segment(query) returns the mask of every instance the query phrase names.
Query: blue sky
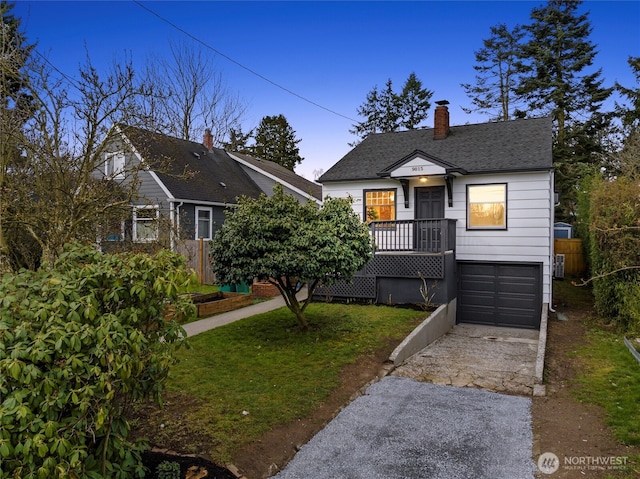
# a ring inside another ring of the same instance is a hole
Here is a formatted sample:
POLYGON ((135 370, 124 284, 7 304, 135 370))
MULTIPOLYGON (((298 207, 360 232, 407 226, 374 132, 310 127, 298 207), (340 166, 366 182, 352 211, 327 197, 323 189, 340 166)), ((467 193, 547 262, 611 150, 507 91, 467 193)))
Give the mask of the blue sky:
MULTIPOLYGON (((471 105, 460 84, 473 82, 474 51, 478 50, 494 25, 505 22, 509 27, 529 22, 530 10, 546 2, 540 1, 523 1, 305 2, 139 1, 147 7, 232 60, 216 54, 214 61, 229 89, 238 94, 248 105, 243 131, 255 127, 264 116, 283 114, 296 132, 303 161, 295 171, 312 180, 314 170, 327 170, 349 151, 348 143, 355 139, 348 131, 358 119, 356 111, 374 86, 382 87, 390 77, 395 89, 399 90, 410 73, 415 72, 424 87, 434 91, 433 100, 448 99, 452 125, 488 121, 486 116, 465 114, 460 107, 471 105), (275 83, 295 93, 289 93, 269 82, 275 83), (270 80, 266 81, 246 69, 270 80)), ((98 68, 127 53, 131 55, 135 66, 142 69, 148 56, 166 51, 169 41, 187 40, 186 36, 132 1, 18 1, 12 13, 22 19, 22 26, 30 42, 38 41, 38 49, 59 69, 73 78, 88 53, 98 68)), ((626 61, 629 56, 640 56, 640 1, 585 1, 580 11, 590 11, 593 42, 597 47, 596 67, 602 68, 607 87, 617 81, 627 86, 634 86, 634 78, 626 61)), ((432 111, 425 125, 430 127, 434 116, 432 111)), ((612 109, 614 98, 605 106, 612 109)))

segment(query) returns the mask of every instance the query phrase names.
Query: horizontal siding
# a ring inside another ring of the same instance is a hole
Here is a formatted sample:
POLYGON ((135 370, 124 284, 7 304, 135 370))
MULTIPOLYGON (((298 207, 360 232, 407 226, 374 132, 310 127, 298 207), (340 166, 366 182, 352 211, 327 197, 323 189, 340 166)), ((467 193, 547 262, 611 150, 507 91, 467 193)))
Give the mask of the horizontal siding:
MULTIPOLYGON (((445 201, 445 218, 456 219, 457 259, 462 261, 511 262, 526 262, 543 263, 543 301, 550 303, 550 285, 551 232, 553 220, 551 216, 553 198, 550 184, 552 180, 552 172, 533 172, 529 173, 485 175, 456 177, 453 182, 453 203, 451 207, 445 201), (466 230, 466 188, 469 184, 507 183, 507 230, 466 230)), ((340 197, 345 198, 351 196, 353 200, 353 208, 362 220, 363 212, 363 189, 375 189, 392 188, 397 190, 396 213, 399 220, 414 219, 414 187, 444 186, 443 178, 428 178, 427 183, 420 183, 417 178, 410 181, 409 196, 409 208, 405 208, 403 191, 398 180, 383 179, 366 181, 328 183, 323 185, 323 196, 340 197)))
POLYGON ((364 201, 363 192, 366 189, 397 189, 396 209, 397 219, 413 219, 413 208, 409 209, 404 208, 404 196, 400 183, 396 180, 381 179, 381 180, 332 183, 323 184, 322 198, 329 196, 335 198, 352 198, 352 207, 355 213, 363 220, 364 201))

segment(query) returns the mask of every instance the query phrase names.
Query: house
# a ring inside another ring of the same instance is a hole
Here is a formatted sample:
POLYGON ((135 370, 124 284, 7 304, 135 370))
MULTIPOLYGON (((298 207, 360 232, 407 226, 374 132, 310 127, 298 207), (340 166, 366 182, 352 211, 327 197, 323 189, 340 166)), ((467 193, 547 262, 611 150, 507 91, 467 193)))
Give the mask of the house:
POLYGON ((368 223, 375 243, 375 257, 355 277, 353 282, 324 288, 318 295, 334 298, 355 298, 382 303, 424 303, 427 297, 432 303, 449 304, 457 321, 535 329, 540 328, 541 314, 551 300, 553 252, 554 184, 551 119, 545 118, 455 126, 450 126, 447 102, 437 102, 433 128, 370 135, 319 178, 325 197, 353 197, 353 209, 368 223))
POLYGON ((138 198, 132 206, 131 221, 117 226, 108 239, 107 243, 125 240, 135 243, 162 243, 174 249, 177 239, 211 239, 224 221, 224 209, 236 203, 239 196, 257 197, 262 193, 272 196, 275 183, 282 184, 286 192, 301 201, 312 201, 321 204, 321 186, 306 179, 275 163, 213 147, 213 137, 210 130, 206 130, 202 143, 184 140, 130 126, 115 125, 104 145, 104 161, 102 174, 117 181, 131 181, 126 172, 135 169, 138 183, 138 198))

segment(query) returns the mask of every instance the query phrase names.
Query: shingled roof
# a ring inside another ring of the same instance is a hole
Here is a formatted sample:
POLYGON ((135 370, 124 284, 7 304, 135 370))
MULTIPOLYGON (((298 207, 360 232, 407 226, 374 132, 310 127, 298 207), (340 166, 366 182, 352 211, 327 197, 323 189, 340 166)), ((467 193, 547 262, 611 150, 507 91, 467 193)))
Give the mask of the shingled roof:
MULTIPOLYGON (((236 203, 239 196, 257 197, 263 192, 244 170, 241 165, 224 150, 216 148, 209 150, 202 144, 134 127, 119 125, 119 128, 145 162, 176 199, 222 203, 236 203)), ((254 165, 259 169, 318 198, 321 198, 321 187, 272 162, 234 153, 245 161, 254 165)))
POLYGON ((360 180, 380 178, 393 165, 417 152, 422 152, 444 165, 451 165, 451 169, 457 169, 468 174, 546 170, 552 169, 552 140, 551 117, 535 119, 523 119, 510 121, 475 124, 451 127, 448 136, 444 139, 434 139, 434 132, 433 128, 378 134, 371 134, 319 178, 320 183, 339 181, 360 180))
POLYGON ((304 193, 312 196, 318 199, 322 200, 322 186, 316 183, 312 182, 290 170, 274 162, 253 157, 248 155, 235 152, 231 152, 231 154, 245 161, 254 167, 267 173, 298 189, 304 193))

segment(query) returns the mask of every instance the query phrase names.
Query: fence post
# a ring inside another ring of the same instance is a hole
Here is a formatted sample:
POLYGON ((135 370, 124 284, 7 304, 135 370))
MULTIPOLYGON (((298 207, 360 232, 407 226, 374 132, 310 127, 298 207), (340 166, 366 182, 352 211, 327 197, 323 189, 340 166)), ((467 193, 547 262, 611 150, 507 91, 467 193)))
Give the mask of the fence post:
POLYGON ((204 238, 200 237, 199 240, 199 284, 203 284, 204 274, 204 263, 203 265, 204 257, 204 238))

